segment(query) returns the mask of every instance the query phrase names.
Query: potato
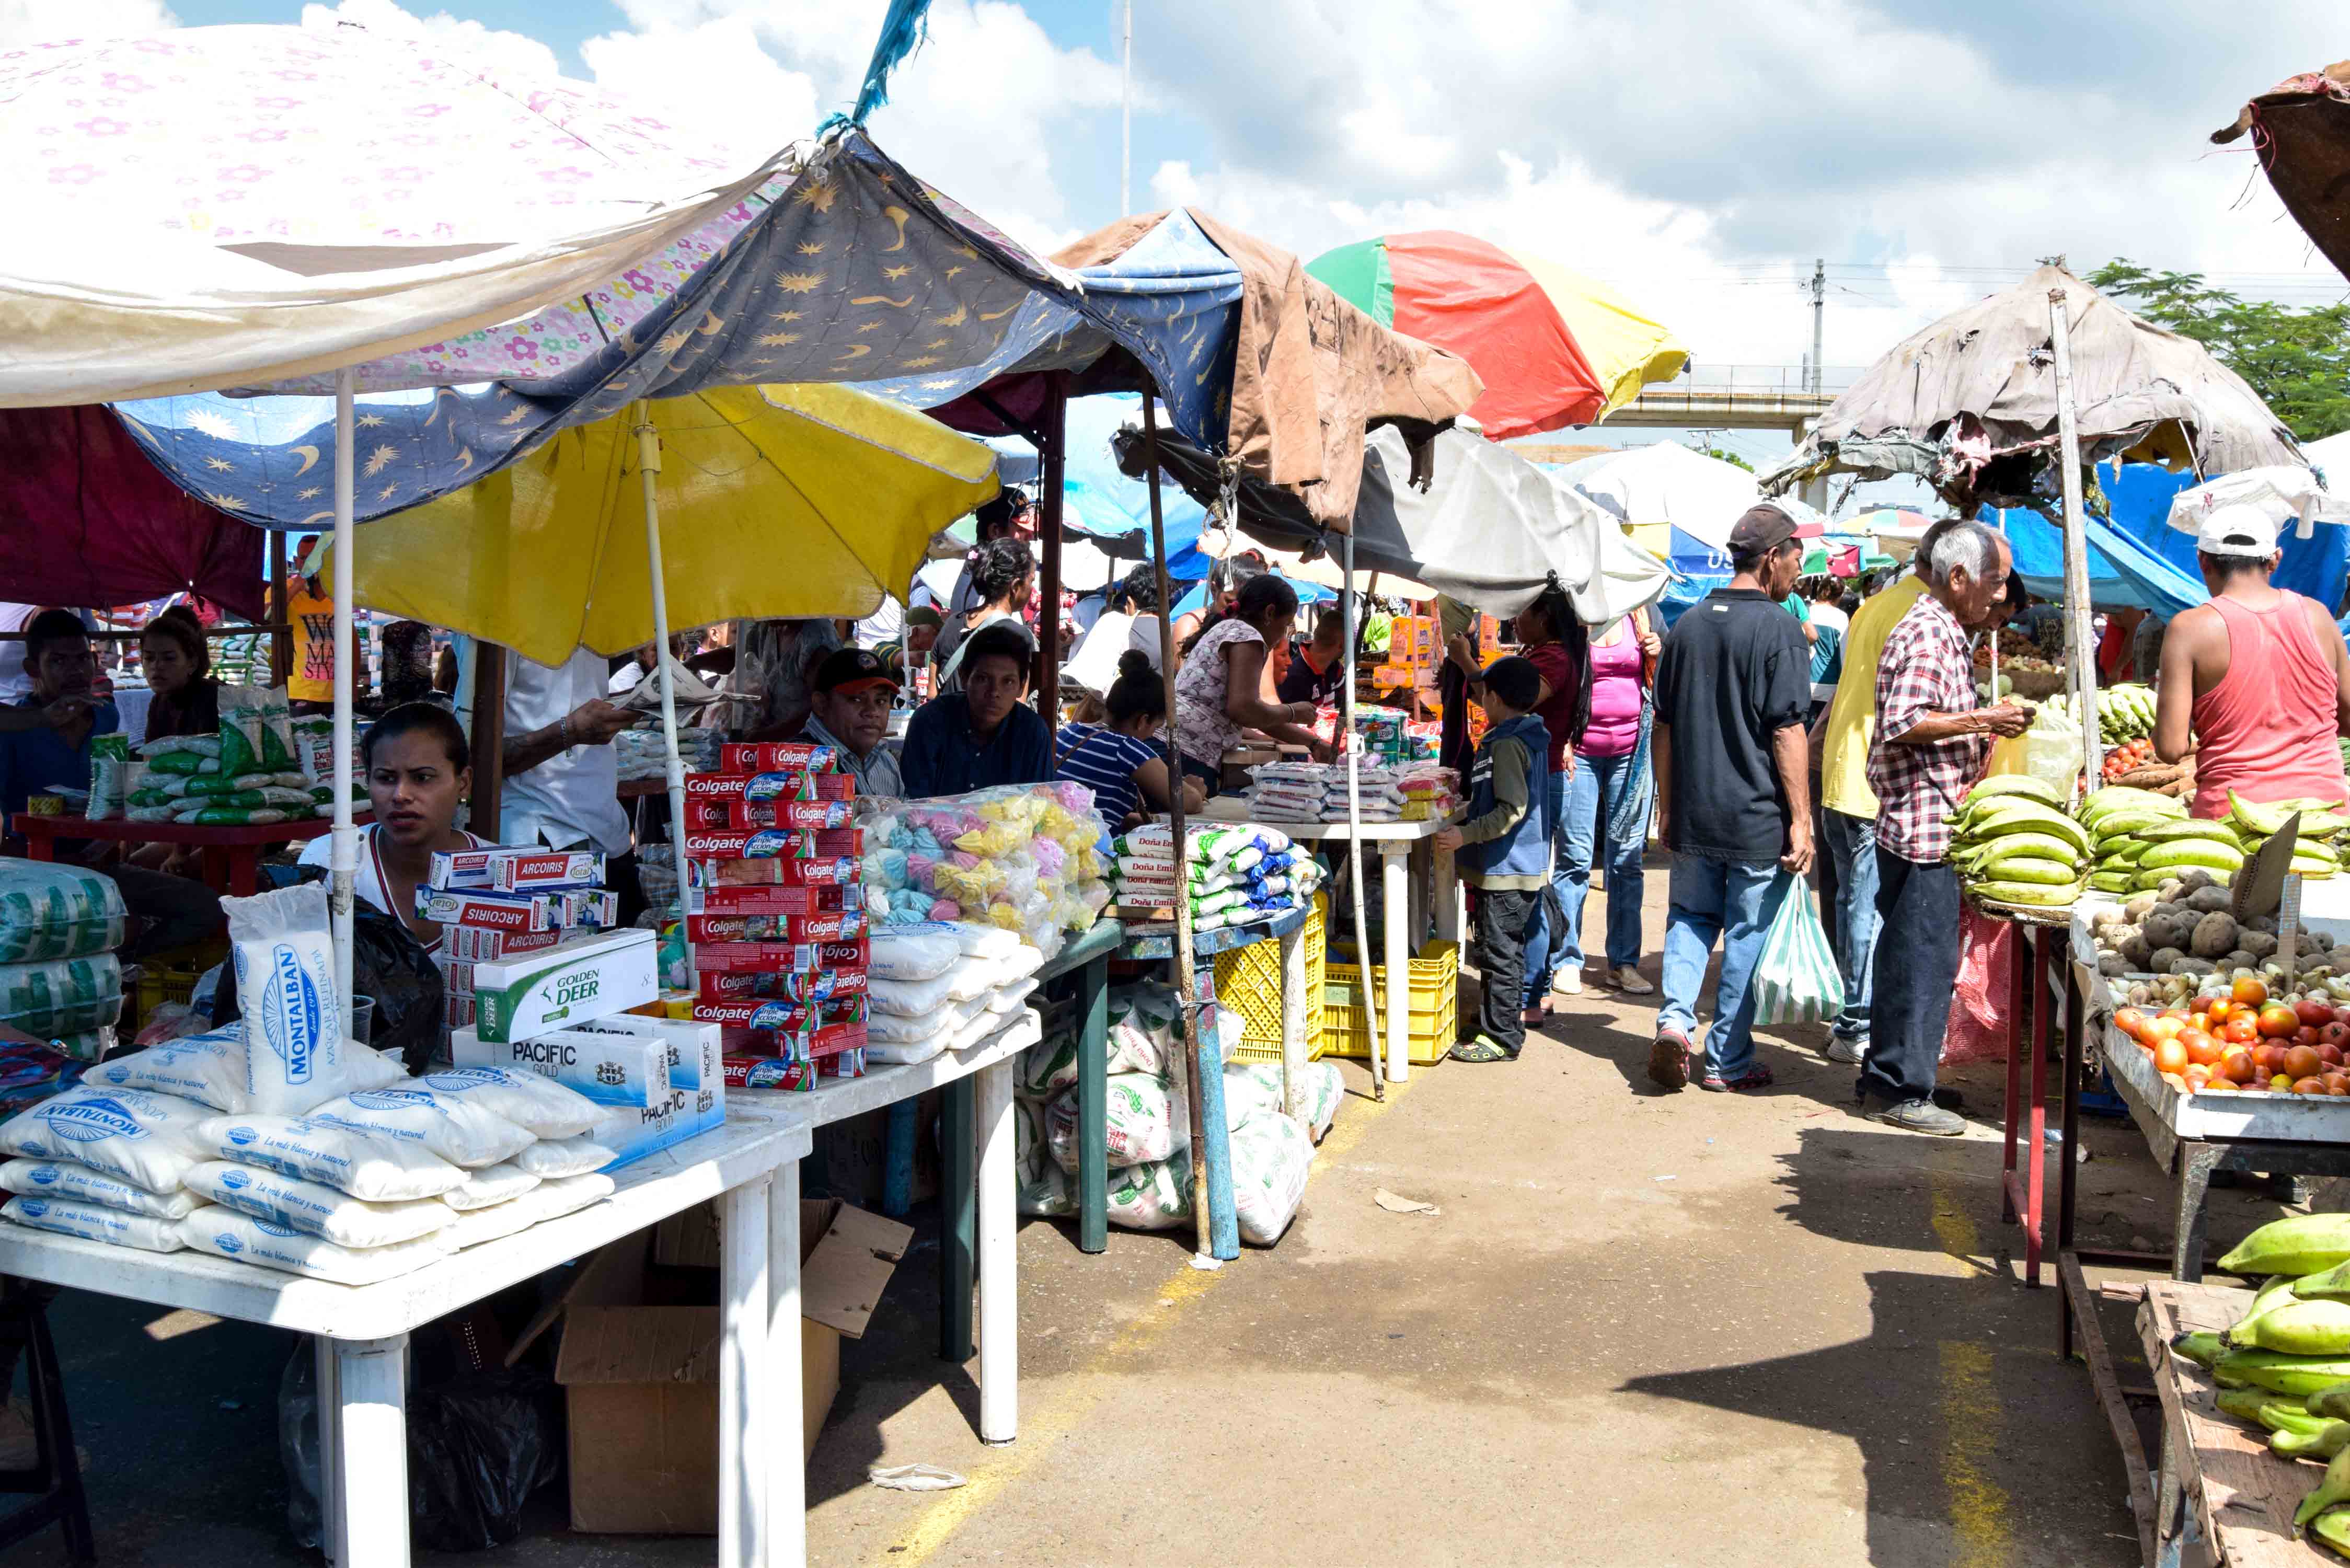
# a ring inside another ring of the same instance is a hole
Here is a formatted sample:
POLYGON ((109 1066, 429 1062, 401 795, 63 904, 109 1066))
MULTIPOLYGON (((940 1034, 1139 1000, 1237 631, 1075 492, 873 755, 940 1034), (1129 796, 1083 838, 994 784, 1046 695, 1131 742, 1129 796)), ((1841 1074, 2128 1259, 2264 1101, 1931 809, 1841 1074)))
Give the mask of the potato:
POLYGON ((2220 971, 2224 973, 2230 973, 2239 970, 2250 972, 2257 972, 2260 957, 2241 948, 2231 951, 2220 961, 2220 971))
POLYGON ((2189 867, 2178 878, 2182 893, 2190 893, 2214 886, 2214 880, 2209 872, 2199 867, 2189 867))
POLYGON ((2185 904, 2188 909, 2199 914, 2228 911, 2231 907, 2231 894, 2228 889, 2214 886, 2196 889, 2188 895, 2185 904))
POLYGON ((2137 981, 2129 987, 2127 999, 2131 1005, 2144 1006, 2152 1003, 2155 1000, 2153 989, 2144 981, 2137 981))
POLYGON ((2238 943, 2240 950, 2251 956, 2254 967, 2259 961, 2272 956, 2278 950, 2279 940, 2274 934, 2246 928, 2239 931, 2238 943))
POLYGON ((2303 950, 2329 951, 2334 947, 2334 939, 2331 933, 2314 930, 2303 930, 2300 936, 2298 945, 2303 950))
POLYGON ((2158 912, 2144 922, 2141 928, 2148 947, 2153 950, 2176 949, 2185 951, 2191 944, 2197 918, 2188 913, 2168 914, 2158 912))
POLYGON ((2237 946, 2238 929, 2233 918, 2225 912, 2210 912, 2203 915, 2194 927, 2190 938, 2189 950, 2196 958, 2218 959, 2237 946))
POLYGON ((2263 915, 2254 917, 2246 923, 2251 929, 2269 934, 2275 934, 2277 928, 2277 923, 2273 916, 2263 915))
POLYGON ((2216 972, 2214 964, 2210 961, 2196 958, 2181 958, 2174 962, 2173 973, 2182 975, 2206 976, 2216 972))
POLYGON ((2160 901, 2156 892, 2150 891, 2137 894, 2127 901, 2122 909, 2128 922, 2134 924, 2141 922, 2157 909, 2160 901))
POLYGON ((2142 929, 2131 928, 2118 945, 2118 952, 2137 972, 2149 972, 2153 950, 2142 929))
POLYGON ((2165 946, 2152 952, 2147 967, 2151 972, 2167 975, 2180 971, 2176 970, 2176 965, 2188 961, 2187 955, 2176 946, 2165 946))
POLYGON ((2098 962, 2098 971, 2101 976, 2110 979, 2122 978, 2127 971, 2126 961, 2117 954, 2109 954, 2100 956, 2098 962))

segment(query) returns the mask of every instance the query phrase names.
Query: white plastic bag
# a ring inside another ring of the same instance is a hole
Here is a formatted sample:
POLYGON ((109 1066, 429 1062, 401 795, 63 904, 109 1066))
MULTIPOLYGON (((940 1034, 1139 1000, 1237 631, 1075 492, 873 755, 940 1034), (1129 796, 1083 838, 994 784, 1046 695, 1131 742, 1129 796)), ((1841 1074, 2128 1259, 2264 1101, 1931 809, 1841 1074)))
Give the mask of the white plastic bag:
POLYGON ((928 1013, 919 1016, 905 1016, 882 1012, 868 1013, 866 1024, 868 1046, 874 1044, 913 1044, 944 1033, 950 1037, 964 1020, 959 1010, 944 1003, 928 1013))
POLYGON ((346 1248, 316 1236, 217 1205, 208 1205, 177 1222, 181 1238, 190 1247, 224 1258, 348 1285, 366 1285, 407 1273, 442 1261, 448 1254, 439 1234, 364 1250, 346 1248))
POLYGON ((0 857, 0 963, 90 956, 121 947, 127 931, 127 909, 115 881, 101 873, 73 866, 0 857))
POLYGON ((322 883, 307 883, 243 898, 224 899, 246 1037, 248 1093, 252 1110, 300 1116, 320 1103, 319 1085, 338 1085, 344 1015, 336 980, 328 891, 322 883))
POLYGON ((0 1208, 0 1215, 19 1224, 90 1241, 160 1252, 178 1251, 183 1244, 178 1232, 179 1220, 135 1215, 96 1204, 53 1198, 13 1196, 0 1208))
MULTIPOLYGON (((1114 1168, 1167 1159, 1188 1142, 1188 1114, 1176 1106, 1168 1080, 1149 1074, 1111 1075, 1107 1083, 1108 1161, 1114 1168)), ((1051 1102, 1047 1114, 1048 1141, 1054 1160, 1073 1174, 1077 1168, 1077 1096, 1072 1090, 1051 1102)))
POLYGON ((1180 1157, 1114 1170, 1109 1177, 1108 1216, 1111 1222, 1125 1228, 1145 1231, 1165 1231, 1191 1222, 1193 1214, 1188 1158, 1180 1157))
POLYGON ((875 928, 869 940, 869 974, 875 980, 925 981, 945 973, 962 951, 954 933, 942 924, 924 924, 875 928))
POLYGON ((470 1169, 506 1161, 535 1140, 534 1135, 483 1106, 416 1085, 362 1092, 340 1097, 315 1109, 306 1119, 384 1141, 404 1143, 421 1147, 456 1166, 470 1169))
POLYGON ((1276 1242, 1295 1216, 1305 1191, 1314 1157, 1314 1145, 1305 1130, 1285 1115, 1262 1116, 1232 1133, 1230 1142, 1235 1210, 1242 1241, 1267 1246, 1276 1242))
POLYGON ((144 1091, 81 1086, 38 1103, 0 1126, 0 1153, 73 1162, 120 1179, 151 1194, 168 1194, 182 1188, 186 1172, 205 1156, 199 1128, 212 1111, 195 1102, 144 1091))
POLYGON ((562 1138, 588 1134, 617 1112, 617 1107, 600 1106, 571 1088, 540 1074, 485 1066, 449 1068, 426 1075, 417 1082, 438 1094, 454 1096, 483 1107, 537 1137, 562 1138))
MULTIPOLYGON (((510 1201, 537 1188, 544 1179, 539 1175, 524 1169, 516 1163, 503 1163, 469 1173, 466 1183, 442 1195, 440 1201, 452 1210, 468 1211, 510 1201)), ((534 1149, 544 1146, 534 1144, 534 1149)))
POLYGON ((454 1211, 434 1199, 387 1204, 355 1199, 331 1187, 232 1161, 207 1161, 190 1170, 187 1188, 206 1200, 302 1233, 318 1236, 339 1246, 365 1250, 428 1236, 449 1223, 454 1211))
POLYGON ((942 1028, 916 1039, 900 1041, 877 1037, 871 1033, 869 1020, 868 1044, 865 1049, 868 1064, 910 1064, 927 1061, 943 1052, 952 1041, 953 1033, 942 1028))
POLYGON ((867 989, 870 1014, 918 1018, 932 1013, 951 998, 951 978, 946 971, 938 975, 920 980, 904 981, 889 979, 869 973, 867 989))
POLYGON ((1283 1108, 1282 1069, 1278 1064, 1238 1064, 1227 1066, 1223 1073, 1225 1117, 1228 1129, 1236 1131, 1261 1115, 1280 1113, 1283 1108))
POLYGON ((204 1158, 226 1159, 328 1185, 352 1196, 374 1201, 400 1201, 432 1198, 463 1184, 466 1172, 415 1142, 379 1138, 344 1127, 276 1115, 213 1116, 197 1128, 204 1158))
MULTIPOLYGON (((105 1062, 86 1074, 84 1082, 115 1087, 137 1088, 182 1096, 223 1112, 240 1113, 263 1109, 250 1091, 249 1047, 242 1023, 168 1041, 105 1062)), ((407 1076, 401 1062, 355 1044, 343 1054, 337 1071, 315 1075, 312 1105, 356 1090, 384 1087, 407 1076)))
POLYGON ((183 1190, 161 1195, 153 1194, 112 1177, 76 1163, 19 1158, 0 1164, 0 1190, 30 1197, 55 1197, 154 1219, 177 1220, 197 1207, 195 1199, 183 1190))
POLYGON ((534 1225, 580 1210, 609 1195, 617 1186, 609 1176, 588 1174, 546 1181, 534 1189, 506 1202, 457 1215, 442 1236, 453 1248, 463 1249, 510 1235, 534 1225))
POLYGON ((589 1136, 564 1139, 542 1140, 519 1152, 511 1162, 515 1168, 546 1180, 597 1172, 619 1157, 617 1149, 589 1136))

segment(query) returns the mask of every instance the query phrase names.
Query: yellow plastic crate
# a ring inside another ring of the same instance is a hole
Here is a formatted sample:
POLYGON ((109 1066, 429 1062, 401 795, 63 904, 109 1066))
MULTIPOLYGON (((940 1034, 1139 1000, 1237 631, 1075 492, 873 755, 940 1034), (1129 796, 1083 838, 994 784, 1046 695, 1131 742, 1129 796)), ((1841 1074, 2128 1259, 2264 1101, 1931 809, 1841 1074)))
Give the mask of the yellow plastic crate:
MULTIPOLYGON (((1214 955, 1212 961, 1218 1003, 1240 1014, 1243 1022, 1243 1043, 1232 1059, 1247 1062, 1279 1062, 1283 1059, 1280 942, 1266 940, 1214 955)), ((1303 929, 1305 965, 1305 1035, 1309 1062, 1324 1055, 1324 993, 1326 978, 1327 898, 1318 892, 1303 929)))
MULTIPOLYGON (((1414 1065, 1429 1065, 1443 1059, 1457 1040, 1460 950, 1455 942, 1437 940, 1428 943, 1409 964, 1408 1061, 1414 1065)), ((1360 966, 1334 961, 1327 964, 1323 1012, 1324 1050, 1327 1055, 1367 1059, 1374 1036, 1362 1004, 1360 966)), ((1373 966, 1373 980, 1382 1004, 1388 996, 1386 966, 1373 966)), ((1384 1038, 1384 1017, 1378 1034, 1384 1038)))

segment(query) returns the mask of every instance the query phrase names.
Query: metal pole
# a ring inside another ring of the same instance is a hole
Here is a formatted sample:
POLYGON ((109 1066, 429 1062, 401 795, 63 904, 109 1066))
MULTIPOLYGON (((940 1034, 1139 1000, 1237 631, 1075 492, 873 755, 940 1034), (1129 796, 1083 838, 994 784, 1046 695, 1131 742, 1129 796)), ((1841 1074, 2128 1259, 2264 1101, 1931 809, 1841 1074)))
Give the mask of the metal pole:
POLYGON ((1376 1100, 1385 1101, 1384 1039, 1381 1012, 1377 996, 1362 888, 1358 767, 1359 747, 1355 722, 1357 628, 1355 616, 1354 544, 1351 529, 1341 536, 1342 573, 1346 585, 1341 596, 1344 653, 1340 743, 1346 757, 1348 812, 1347 867, 1357 960, 1363 982, 1368 1064, 1376 1100))
POLYGON ((333 733, 334 753, 330 909, 341 1031, 348 1038, 353 1011, 354 914, 357 835, 352 814, 356 655, 354 634, 355 550, 354 500, 355 369, 346 367, 336 373, 336 430, 332 630, 334 648, 333 733))
POLYGON ((1039 710, 1055 733, 1059 729, 1060 601, 1062 588, 1066 389, 1066 373, 1055 371, 1048 375, 1045 404, 1039 421, 1039 517, 1042 557, 1038 610, 1039 666, 1037 682, 1039 710))
POLYGON ((1811 390, 1815 396, 1824 390, 1823 363, 1824 319, 1825 284, 1824 257, 1815 260, 1815 270, 1810 285, 1813 297, 1814 327, 1811 363, 1811 390))
POLYGON ((1124 0, 1121 30, 1122 74, 1121 104, 1121 159, 1118 215, 1122 217, 1132 211, 1130 197, 1133 0, 1124 0))
POLYGON ((638 402, 637 437, 647 535, 649 581, 655 630, 656 656, 665 745, 665 771, 671 815, 671 837, 676 859, 675 868, 681 897, 686 869, 684 778, 678 740, 662 546, 660 534, 657 482, 660 468, 660 446, 648 400, 638 402))
POLYGON ((2065 628, 2070 681, 2077 696, 2085 759, 2085 778, 2093 787, 2102 770, 2102 750, 2096 710, 2091 597, 2087 567, 2081 456, 2073 380, 2065 292, 2058 287, 2048 291, 2060 428, 2065 556, 2065 628))

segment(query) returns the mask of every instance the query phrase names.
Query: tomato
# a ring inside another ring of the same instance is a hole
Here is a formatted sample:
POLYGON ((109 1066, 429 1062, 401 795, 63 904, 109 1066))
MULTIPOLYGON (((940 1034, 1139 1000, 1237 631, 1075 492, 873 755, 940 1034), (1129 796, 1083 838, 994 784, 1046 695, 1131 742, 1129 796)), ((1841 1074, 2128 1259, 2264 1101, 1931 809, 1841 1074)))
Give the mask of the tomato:
POLYGON ((2330 1022, 2319 1027, 2318 1033, 2320 1044, 2339 1047, 2350 1045, 2350 1025, 2340 1022, 2330 1022))
POLYGON ((2272 1076, 2281 1071, 2284 1048, 2264 1040, 2253 1048, 2252 1058, 2262 1079, 2272 1076))
POLYGON ((2222 1024, 2235 1013, 2235 1003, 2224 997, 2212 999, 2208 1007, 2208 1016, 2213 1025, 2222 1024))
POLYGON ((2311 1076, 2300 1079, 2293 1083, 2291 1087, 2293 1093, 2303 1095, 2324 1095, 2329 1092, 2321 1078, 2311 1076))
POLYGON ((2262 1006, 2259 1016, 2259 1030, 2263 1036, 2273 1038, 2289 1038, 2301 1025, 2299 1016, 2292 1007, 2277 1002, 2269 1002, 2262 1006))
POLYGON ((2278 1074, 2268 1082, 2271 1091, 2283 1093, 2292 1091, 2293 1080, 2282 1074, 2278 1074))
POLYGON ((2281 1073, 2296 1080, 2313 1077, 2322 1070, 2323 1063, 2314 1047, 2297 1045, 2286 1051, 2279 1069, 2281 1073))
POLYGON ((2203 1093, 2236 1092, 2237 1085, 2225 1075, 2213 1076, 2203 1087, 2203 1093))
POLYGON ((2316 1030, 2304 1024, 2296 1030, 2291 1038, 2295 1044, 2314 1047, 2318 1042, 2318 1035, 2316 1030))
POLYGON ((2247 1012, 2240 1012, 2229 1020, 2222 1031, 2223 1038, 2231 1043, 2250 1044, 2259 1039, 2256 1017, 2247 1012))
POLYGON ((2266 986, 2261 980, 2251 976, 2240 976, 2233 981, 2231 994, 2234 1002, 2256 1007, 2267 1000, 2268 994, 2266 986))
MULTIPOLYGON (((2116 1011, 2113 1020, 2115 1026, 2133 1039, 2140 1038, 2147 1023, 2146 1014, 2138 1009, 2132 1007, 2124 1007, 2116 1011)), ((2345 1033, 2350 1033, 2350 1030, 2345 1030, 2345 1033)))
POLYGON ((2334 1010, 2334 1021, 2350 1026, 2350 1005, 2337 1006, 2334 1010))
POLYGON ((2174 1037, 2188 1026, 2186 1018, 2167 1012, 2147 1023, 2146 1033, 2141 1038, 2149 1043, 2174 1037))
POLYGON ((2188 1030, 2181 1033, 2178 1039, 2179 1044, 2186 1051, 2190 1064, 2210 1066, 2217 1064, 2220 1056, 2220 1043, 2203 1031, 2188 1030))
POLYGON ((2166 1037, 2155 1048, 2154 1058, 2158 1070, 2165 1075, 2176 1075, 2181 1073, 2189 1064, 2189 1055, 2184 1046, 2177 1037, 2166 1037))
POLYGON ((2230 1048, 2223 1053, 2220 1064, 2221 1072, 2236 1084, 2248 1084, 2255 1078, 2257 1070, 2250 1052, 2237 1048, 2230 1048))
POLYGON ((2340 1046, 2328 1043, 2321 1043, 2317 1048, 2321 1060, 2330 1067, 2341 1064, 2345 1059, 2345 1054, 2340 1046))
POLYGON ((2293 1004, 2294 1010, 2302 1024, 2313 1027, 2321 1026, 2334 1022, 2334 1011, 2331 1006, 2316 1001, 2303 1000, 2293 1004))

